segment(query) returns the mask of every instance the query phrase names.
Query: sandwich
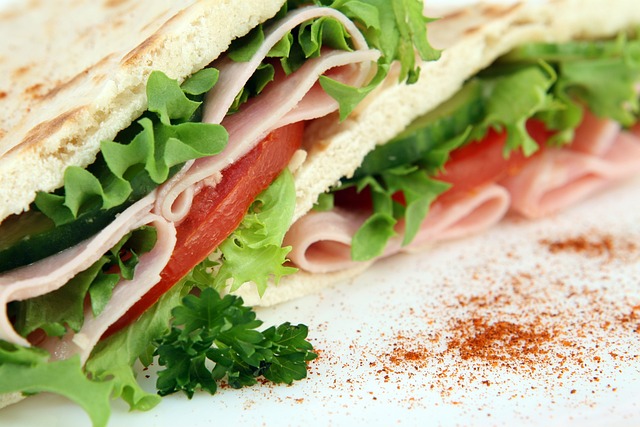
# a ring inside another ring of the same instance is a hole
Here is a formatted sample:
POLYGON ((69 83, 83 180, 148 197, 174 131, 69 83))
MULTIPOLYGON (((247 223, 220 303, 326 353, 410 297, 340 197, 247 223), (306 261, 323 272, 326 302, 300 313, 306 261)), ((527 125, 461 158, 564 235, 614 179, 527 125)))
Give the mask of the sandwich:
MULTIPOLYGON (((382 255, 480 231, 499 221, 509 209, 531 217, 552 213, 640 169, 637 117, 640 50, 636 30, 640 13, 631 1, 616 2, 556 0, 552 5, 522 4, 477 7, 450 13, 435 21, 425 18, 421 2, 352 1, 316 8, 292 2, 261 2, 259 11, 251 2, 196 2, 190 5, 135 6, 124 16, 125 3, 77 4, 79 19, 78 44, 87 54, 67 74, 60 68, 70 63, 55 56, 43 84, 35 84, 27 58, 14 67, 13 77, 24 82, 2 90, 2 100, 18 104, 13 95, 19 93, 24 102, 3 121, 1 173, 3 250, 0 388, 6 399, 42 391, 55 391, 78 402, 97 426, 107 423, 109 397, 121 397, 134 409, 150 409, 158 400, 138 387, 131 366, 138 359, 148 364, 154 355, 167 369, 158 375, 159 394, 204 389, 213 392, 220 378, 237 387, 253 383, 258 375, 283 383, 304 377, 306 362, 314 357, 303 325, 284 325, 257 333, 255 316, 238 305, 240 294, 249 305, 272 304, 293 298, 362 270, 382 255), (123 40, 112 39, 111 29, 123 25, 123 40), (103 39, 114 53, 94 52, 103 39), (243 185, 246 178, 260 182, 251 192, 243 185), (129 40, 132 26, 140 29, 141 39, 129 40), (205 369, 205 357, 216 363, 212 372, 205 369), (550 174, 561 176, 543 190, 550 174), (561 198, 559 188, 574 190, 561 198), (158 10, 149 23, 148 10, 158 10)), ((33 16, 7 11, 3 17, 17 27, 46 13, 41 9, 33 16)), ((39 48, 51 49, 34 36, 39 48)))
MULTIPOLYGON (((344 122, 363 98, 381 85, 397 60, 402 65, 396 79, 413 83, 418 75, 417 60, 435 60, 439 53, 428 45, 421 1, 309 2, 271 0, 262 2, 209 0, 186 2, 68 2, 63 5, 20 3, 2 13, 2 63, 5 79, 0 90, 3 105, 1 163, 2 278, 0 328, 0 393, 5 403, 32 393, 51 391, 69 397, 85 409, 95 425, 106 425, 110 397, 121 396, 135 409, 148 409, 159 401, 136 385, 131 365, 144 354, 177 361, 204 356, 203 340, 217 343, 218 369, 199 385, 213 391, 220 376, 236 387, 256 382, 258 375, 285 383, 306 375, 306 361, 314 357, 303 326, 285 325, 258 333, 255 317, 232 296, 221 298, 218 291, 230 281, 262 284, 295 270, 285 265, 287 249, 280 247, 294 211, 295 185, 287 166, 305 155, 300 148, 305 122, 328 115, 344 122), (196 334, 189 326, 173 329, 168 324, 176 307, 193 304, 217 305, 219 325, 196 334), (198 357, 175 357, 176 351, 191 351, 202 348, 198 357), (208 259, 219 247, 220 259, 208 259), (241 254, 232 246, 245 246, 241 254), (129 350, 122 352, 121 339, 129 350), (222 280, 228 270, 233 277, 222 280)), ((165 375, 159 393, 166 394, 177 388, 190 392, 181 375, 165 375)))

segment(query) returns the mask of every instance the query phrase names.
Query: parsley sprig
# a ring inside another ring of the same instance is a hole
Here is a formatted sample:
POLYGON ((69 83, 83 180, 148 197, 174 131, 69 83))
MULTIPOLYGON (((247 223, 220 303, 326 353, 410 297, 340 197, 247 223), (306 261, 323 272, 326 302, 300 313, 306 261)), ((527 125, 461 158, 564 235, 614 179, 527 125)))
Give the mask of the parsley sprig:
POLYGON ((190 399, 198 388, 214 394, 217 390, 218 383, 225 378, 231 387, 238 388, 255 384, 260 376, 275 383, 289 383, 306 377, 307 362, 316 358, 312 345, 306 339, 308 331, 306 326, 285 323, 277 327, 271 327, 262 332, 256 330, 262 323, 251 308, 244 306, 241 298, 230 295, 222 297, 212 288, 206 288, 199 295, 187 295, 179 306, 172 311, 174 319, 171 331, 157 342, 158 363, 166 368, 158 372, 157 388, 160 395, 166 395, 182 390, 190 399))

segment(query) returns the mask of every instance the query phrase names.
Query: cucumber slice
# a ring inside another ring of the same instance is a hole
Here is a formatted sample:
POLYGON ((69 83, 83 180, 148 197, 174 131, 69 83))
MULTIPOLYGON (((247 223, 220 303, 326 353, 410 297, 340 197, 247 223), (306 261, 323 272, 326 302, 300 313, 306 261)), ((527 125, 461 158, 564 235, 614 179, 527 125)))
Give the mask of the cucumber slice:
MULTIPOLYGON (((36 209, 8 219, 0 225, 0 272, 6 271, 33 263, 71 247, 94 235, 104 228, 114 220, 118 214, 151 192, 158 185, 145 173, 139 173, 131 182, 133 191, 128 200, 123 204, 108 210, 96 209, 85 212, 72 222, 55 227, 54 222, 36 209)), ((171 169, 170 176, 175 174, 181 167, 177 166, 171 169)))
POLYGON ((473 79, 451 98, 434 110, 420 117, 413 122, 397 137, 385 144, 377 147, 366 156, 362 164, 355 172, 352 178, 346 181, 355 180, 365 176, 378 174, 386 170, 403 165, 416 164, 430 152, 439 146, 464 133, 469 125, 479 122, 484 117, 485 103, 482 92, 481 82, 473 79))

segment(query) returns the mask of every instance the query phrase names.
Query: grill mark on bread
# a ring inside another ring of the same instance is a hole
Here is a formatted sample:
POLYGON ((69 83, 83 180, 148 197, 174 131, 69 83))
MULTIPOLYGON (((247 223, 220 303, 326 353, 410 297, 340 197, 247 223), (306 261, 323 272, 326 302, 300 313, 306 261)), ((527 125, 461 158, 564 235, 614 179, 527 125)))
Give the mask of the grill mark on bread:
POLYGON ((129 0, 106 0, 104 3, 104 7, 107 8, 113 8, 118 7, 126 3, 128 3, 129 0))
MULTIPOLYGON (((56 96, 60 92, 70 87, 76 86, 81 80, 89 76, 93 71, 102 67, 113 57, 113 54, 109 54, 94 64, 88 67, 67 81, 58 84, 51 89, 45 94, 40 97, 44 100, 50 99, 56 96)), ((104 74, 96 74, 93 78, 94 82, 98 83, 104 80, 105 76, 104 74)))
POLYGON ((513 11, 521 7, 522 6, 516 3, 508 6, 490 5, 486 6, 484 10, 484 16, 490 19, 499 18, 505 16, 509 14, 513 11))
POLYGON ((32 67, 31 65, 26 65, 15 69, 12 73, 12 77, 13 79, 17 79, 30 71, 32 67))
POLYGON ((62 126, 81 111, 87 107, 81 106, 65 112, 50 120, 39 124, 29 131, 20 144, 13 148, 7 153, 10 153, 17 149, 39 143, 43 139, 59 130, 62 126))
POLYGON ((122 61, 122 65, 133 65, 140 62, 143 58, 149 54, 152 50, 157 48, 159 44, 160 37, 155 33, 146 39, 132 50, 124 57, 122 61))
MULTIPOLYGON (((122 65, 132 65, 140 62, 143 56, 149 57, 149 54, 160 47, 161 42, 165 38, 160 36, 165 32, 163 30, 169 26, 175 21, 178 22, 181 20, 187 9, 184 9, 179 11, 172 16, 165 22, 161 26, 157 28, 153 34, 128 53, 122 61, 122 65)), ((150 24, 156 24, 166 13, 160 13, 150 24)), ((149 28, 149 24, 148 26, 143 27, 143 31, 147 31, 149 28)))
POLYGON ((24 94, 28 97, 32 99, 36 99, 42 97, 43 90, 43 86, 41 83, 37 83, 30 86, 25 89, 24 94))

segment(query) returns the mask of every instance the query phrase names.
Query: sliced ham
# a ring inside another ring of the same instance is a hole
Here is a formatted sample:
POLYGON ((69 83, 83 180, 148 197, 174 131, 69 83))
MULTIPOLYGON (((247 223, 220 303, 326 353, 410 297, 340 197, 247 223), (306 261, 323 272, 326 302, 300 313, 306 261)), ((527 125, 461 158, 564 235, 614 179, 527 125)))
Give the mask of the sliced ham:
POLYGON ((640 172, 640 137, 628 131, 620 131, 618 126, 606 120, 598 119, 588 113, 576 134, 578 139, 569 147, 547 149, 542 153, 529 161, 517 175, 505 179, 502 183, 510 192, 512 199, 512 209, 525 217, 536 218, 555 213, 576 203, 619 180, 627 178, 640 172))
POLYGON ((341 13, 333 9, 318 7, 305 7, 291 14, 268 30, 263 44, 249 62, 234 62, 226 58, 215 64, 221 74, 217 84, 207 95, 204 107, 203 121, 209 123, 222 123, 229 133, 229 143, 222 154, 204 159, 200 159, 185 167, 180 175, 166 183, 160 191, 156 211, 169 220, 180 222, 188 212, 193 196, 199 189, 198 183, 217 174, 227 166, 246 154, 270 131, 291 123, 325 116, 337 110, 338 103, 326 94, 317 83, 320 76, 325 75, 348 85, 362 86, 370 76, 372 63, 378 59, 379 52, 368 49, 365 39, 354 24, 341 13), (225 117, 236 96, 271 50, 285 34, 305 21, 322 16, 334 17, 343 24, 351 36, 355 51, 324 51, 320 57, 307 60, 301 68, 289 76, 279 73, 279 77, 265 88, 261 95, 246 103, 238 113, 225 117))
POLYGON ((275 23, 265 31, 265 40, 259 49, 248 62, 235 62, 226 57, 216 62, 215 66, 220 72, 220 76, 216 85, 207 95, 203 120, 210 123, 221 123, 233 103, 236 96, 241 90, 267 56, 270 50, 287 34, 296 27, 309 20, 320 17, 332 17, 343 24, 352 38, 352 42, 356 50, 366 50, 368 46, 366 41, 356 26, 346 16, 334 9, 313 6, 309 6, 294 11, 281 20, 275 23))
POLYGON ((160 279, 160 274, 170 258, 176 243, 176 233, 175 226, 159 216, 149 213, 138 222, 138 226, 145 225, 152 225, 157 231, 157 243, 151 251, 141 256, 132 280, 122 280, 115 288, 110 300, 100 315, 94 316, 90 307, 86 307, 84 324, 78 333, 69 333, 62 338, 50 337, 39 345, 50 352, 52 360, 64 359, 79 353, 83 364, 89 356, 92 350, 108 327, 124 315, 131 306, 148 292, 160 279))
POLYGON ((491 184, 469 192, 458 193, 449 197, 445 196, 435 201, 419 232, 411 246, 415 247, 435 242, 460 238, 472 235, 488 229, 498 223, 506 214, 510 205, 510 196, 504 187, 495 184, 491 184))
MULTIPOLYGON (((462 192, 450 197, 443 197, 434 203, 414 240, 407 246, 402 246, 402 223, 397 226, 398 235, 391 239, 381 257, 386 257, 399 252, 445 240, 462 237, 480 232, 496 224, 503 218, 509 207, 509 194, 504 188, 493 184, 471 192, 462 192)), ((353 267, 359 263, 351 260, 351 240, 355 233, 370 214, 367 210, 349 211, 339 208, 325 212, 312 212, 299 219, 291 228, 285 237, 284 244, 293 246, 288 258, 298 267, 312 273, 328 273, 353 267)))
POLYGON ((93 237, 69 249, 25 267, 10 271, 0 276, 0 339, 22 345, 29 345, 27 341, 16 332, 8 318, 7 307, 8 302, 23 300, 39 296, 59 289, 78 273, 88 268, 117 243, 128 233, 144 224, 155 200, 155 193, 151 193, 121 214, 107 227, 93 237))

